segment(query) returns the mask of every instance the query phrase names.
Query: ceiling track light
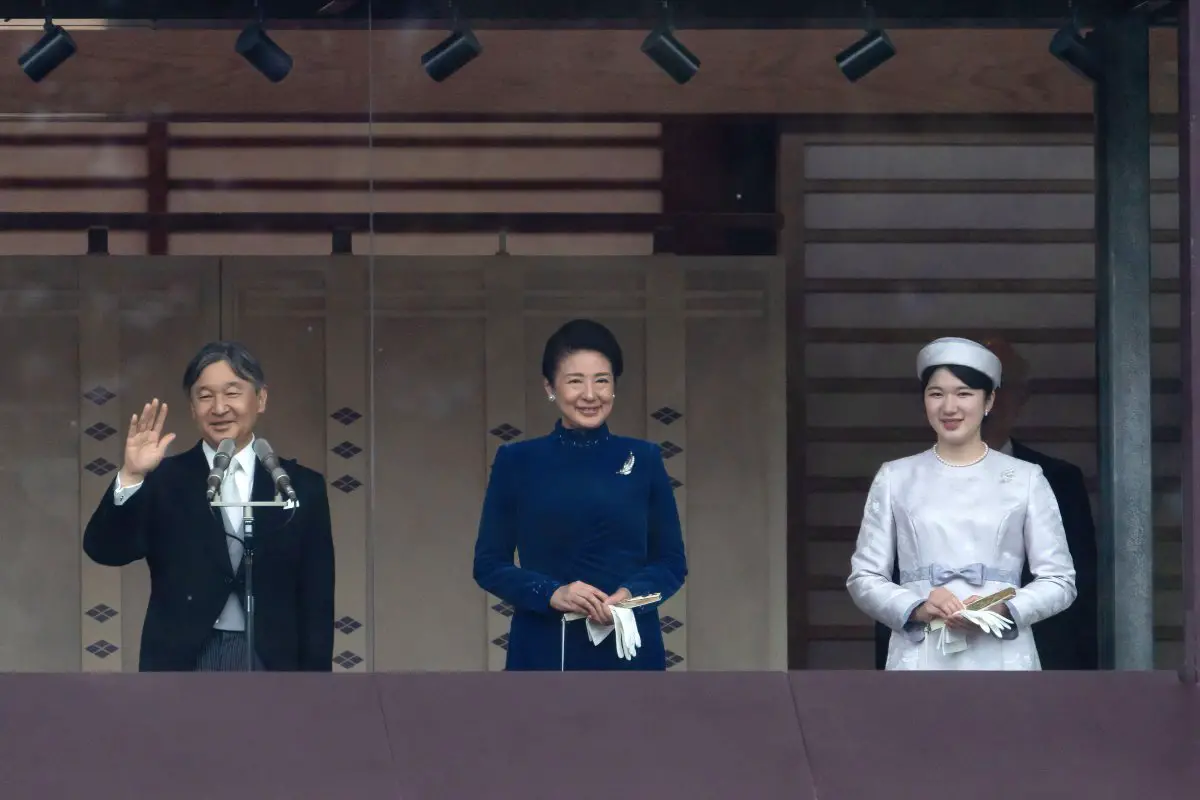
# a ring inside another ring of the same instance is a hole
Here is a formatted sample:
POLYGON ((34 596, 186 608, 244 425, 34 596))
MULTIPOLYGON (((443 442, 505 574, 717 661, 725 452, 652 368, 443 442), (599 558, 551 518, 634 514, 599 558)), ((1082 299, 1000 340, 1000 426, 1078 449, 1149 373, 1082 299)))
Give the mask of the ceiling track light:
POLYGON ((1085 35, 1081 32, 1076 24, 1072 23, 1058 30, 1051 39, 1048 52, 1082 77, 1093 82, 1099 82, 1103 75, 1103 64, 1097 49, 1093 33, 1085 35))
POLYGON ((701 61, 686 46, 675 37, 671 11, 667 2, 663 0, 663 20, 648 35, 642 42, 641 51, 678 84, 682 85, 687 83, 697 74, 701 61))
POLYGON ((874 12, 868 1, 864 0, 863 7, 865 18, 865 35, 835 56, 835 62, 842 73, 851 83, 856 82, 896 55, 897 50, 885 32, 875 25, 874 12))
POLYGON ((54 24, 51 18, 47 15, 44 25, 44 32, 41 38, 32 46, 18 57, 18 65, 33 82, 39 82, 77 52, 77 47, 67 31, 60 26, 54 24))
POLYGON ((440 83, 456 73, 482 53, 482 46, 478 39, 468 26, 460 22, 457 8, 452 1, 449 5, 451 14, 451 34, 421 56, 422 67, 431 79, 440 83))
POLYGON ((293 58, 281 47, 270 38, 265 29, 264 12, 259 0, 255 0, 256 21, 250 24, 240 33, 235 42, 235 51, 271 82, 278 83, 288 76, 293 66, 293 58))

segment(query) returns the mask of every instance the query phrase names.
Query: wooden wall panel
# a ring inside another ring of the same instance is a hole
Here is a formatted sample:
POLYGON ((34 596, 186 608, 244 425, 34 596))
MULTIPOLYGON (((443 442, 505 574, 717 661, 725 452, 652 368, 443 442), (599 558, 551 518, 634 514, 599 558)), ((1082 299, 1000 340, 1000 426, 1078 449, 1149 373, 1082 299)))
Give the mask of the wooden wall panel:
MULTIPOLYGON (((661 124, 652 122, 438 124, 430 123, 328 124, 275 122, 253 123, 178 123, 58 122, 29 120, 0 124, 0 213, 83 212, 251 213, 264 215, 262 232, 180 232, 154 240, 173 255, 328 255, 332 248, 332 231, 271 232, 287 214, 412 213, 496 213, 653 214, 663 212, 661 124)), ((377 255, 492 255, 499 251, 528 255, 643 255, 653 253, 653 233, 553 234, 506 234, 499 230, 490 233, 353 235, 354 252, 377 255)), ((87 246, 85 232, 14 231, 0 231, 0 254, 82 254, 87 246)), ((145 254, 156 232, 112 231, 108 246, 112 254, 145 254)))
MULTIPOLYGON (((928 340, 941 335, 1006 336, 1030 364, 1033 394, 1014 435, 1034 448, 1077 464, 1095 489, 1096 470, 1092 152, 1086 138, 1063 137, 1037 143, 999 134, 958 139, 952 137, 822 136, 807 140, 797 134, 787 147, 803 149, 803 197, 793 200, 793 214, 804 221, 803 252, 792 255, 804 264, 806 489, 804 546, 807 565, 808 666, 871 668, 874 650, 870 622, 854 608, 843 588, 866 489, 880 462, 919 451, 932 441, 913 374, 916 352, 928 340)), ((1176 251, 1178 151, 1162 142, 1152 147, 1154 253, 1153 344, 1156 526, 1156 631, 1159 666, 1174 668, 1181 621, 1179 542, 1178 256, 1176 251)))
MULTIPOLYGON (((1048 54, 1052 30, 897 30, 888 32, 901 54, 858 84, 849 84, 835 67, 834 55, 861 35, 859 30, 687 30, 680 39, 704 61, 698 76, 685 87, 677 86, 639 51, 644 30, 489 30, 479 33, 486 53, 450 81, 434 84, 419 67, 419 56, 445 36, 440 30, 382 30, 272 31, 272 37, 295 57, 295 68, 284 83, 269 84, 233 52, 234 30, 115 30, 74 32, 80 52, 41 83, 32 84, 18 69, 0 73, 0 113, 88 113, 120 116, 193 115, 209 119, 219 115, 394 115, 639 114, 1088 113, 1092 107, 1091 86, 1048 54)), ((1157 112, 1173 112, 1177 106, 1176 31, 1160 28, 1151 32, 1151 106, 1157 112)), ((0 32, 5 52, 19 52, 37 40, 38 31, 0 32)))
MULTIPOLYGON (((79 335, 83 324, 77 265, 68 259, 47 259, 36 263, 0 258, 0 332, 10 344, 0 352, 0 364, 12 383, 4 402, 9 420, 0 429, 0 484, 6 511, 0 552, 0 665, 12 671, 76 671, 84 661, 80 640, 85 618, 81 613, 80 550, 80 468, 87 454, 81 420, 79 335)), ((120 606, 120 585, 118 576, 105 587, 109 604, 120 606)))
POLYGON ((333 526, 336 561, 334 662, 336 672, 363 672, 370 668, 371 639, 367 565, 372 441, 369 423, 368 303, 366 265, 347 257, 315 259, 222 259, 221 335, 243 341, 262 362, 268 386, 268 404, 256 430, 259 435, 269 439, 276 452, 324 474, 333 526))

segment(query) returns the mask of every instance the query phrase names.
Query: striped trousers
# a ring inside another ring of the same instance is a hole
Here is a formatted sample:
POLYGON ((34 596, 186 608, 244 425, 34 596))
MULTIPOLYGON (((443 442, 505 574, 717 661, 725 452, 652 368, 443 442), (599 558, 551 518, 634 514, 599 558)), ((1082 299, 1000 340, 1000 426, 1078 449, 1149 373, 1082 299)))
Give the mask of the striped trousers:
MULTIPOLYGON (((247 638, 244 632, 238 632, 215 629, 205 642, 196 663, 195 671, 229 671, 234 672, 247 670, 247 638)), ((254 670, 263 672, 266 668, 256 654, 254 670)))

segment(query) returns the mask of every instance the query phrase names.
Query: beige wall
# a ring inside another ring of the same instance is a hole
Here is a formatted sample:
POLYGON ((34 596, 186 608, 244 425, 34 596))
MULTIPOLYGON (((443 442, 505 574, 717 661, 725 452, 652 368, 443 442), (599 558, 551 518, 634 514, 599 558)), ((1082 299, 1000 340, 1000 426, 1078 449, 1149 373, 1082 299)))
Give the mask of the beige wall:
MULTIPOLYGON (((843 587, 867 486, 880 462, 918 451, 931 441, 911 375, 916 352, 925 341, 940 336, 1004 334, 1031 364, 1033 392, 1015 435, 1034 448, 1077 464, 1094 487, 1097 472, 1094 326, 1093 153, 1086 136, 907 136, 785 136, 781 148, 782 193, 789 221, 784 243, 792 279, 803 277, 805 420, 806 450, 803 556, 808 574, 805 610, 810 668, 869 668, 873 662, 870 623, 852 604, 843 587)), ((1172 142, 1163 139, 1152 148, 1153 196, 1154 341, 1155 611, 1158 666, 1176 668, 1181 654, 1180 436, 1177 151, 1172 142)))
MULTIPOLYGON (((79 554, 80 531, 121 460, 123 430, 130 413, 150 397, 179 398, 178 378, 188 357, 206 338, 242 338, 264 361, 271 394, 261 431, 283 453, 327 474, 338 558, 336 671, 499 668, 508 618, 470 581, 471 551, 489 464, 505 424, 530 437, 548 431, 553 421, 536 376, 544 338, 565 319, 586 314, 612 325, 627 353, 627 373, 613 418, 614 430, 663 443, 686 527, 691 573, 686 589, 666 604, 675 669, 760 669, 786 666, 786 469, 783 462, 783 264, 776 259, 633 258, 242 258, 114 257, 0 259, 1 324, 13 343, 0 363, 16 384, 9 409, 19 424, 4 426, 9 515, 0 550, 9 578, 0 584, 0 668, 12 670, 133 670, 149 585, 144 563, 117 570, 93 565, 79 554), (681 415, 667 424, 654 414, 664 407, 681 415)), ((180 435, 177 451, 193 441, 183 402, 173 407, 168 428, 180 435)))

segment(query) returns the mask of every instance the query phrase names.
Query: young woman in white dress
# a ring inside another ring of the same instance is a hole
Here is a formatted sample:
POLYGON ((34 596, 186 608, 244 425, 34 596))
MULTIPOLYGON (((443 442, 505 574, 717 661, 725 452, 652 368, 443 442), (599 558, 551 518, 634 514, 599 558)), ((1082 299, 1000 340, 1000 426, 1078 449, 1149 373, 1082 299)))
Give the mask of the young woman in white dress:
POLYGON ((1001 361, 984 346, 965 338, 942 338, 924 347, 916 360, 927 418, 938 439, 932 449, 881 465, 870 488, 846 587, 860 610, 892 629, 886 670, 1039 670, 1040 662, 1030 625, 1066 610, 1076 597, 1075 572, 1055 497, 1040 467, 988 448, 979 431, 1001 384, 1001 361), (990 632, 959 614, 967 603, 1010 587, 1016 595, 988 609, 1000 616, 1008 629, 990 632), (1020 587, 1022 567, 1027 560, 1034 580, 1020 587), (898 560, 899 583, 893 582, 893 569, 898 560))

